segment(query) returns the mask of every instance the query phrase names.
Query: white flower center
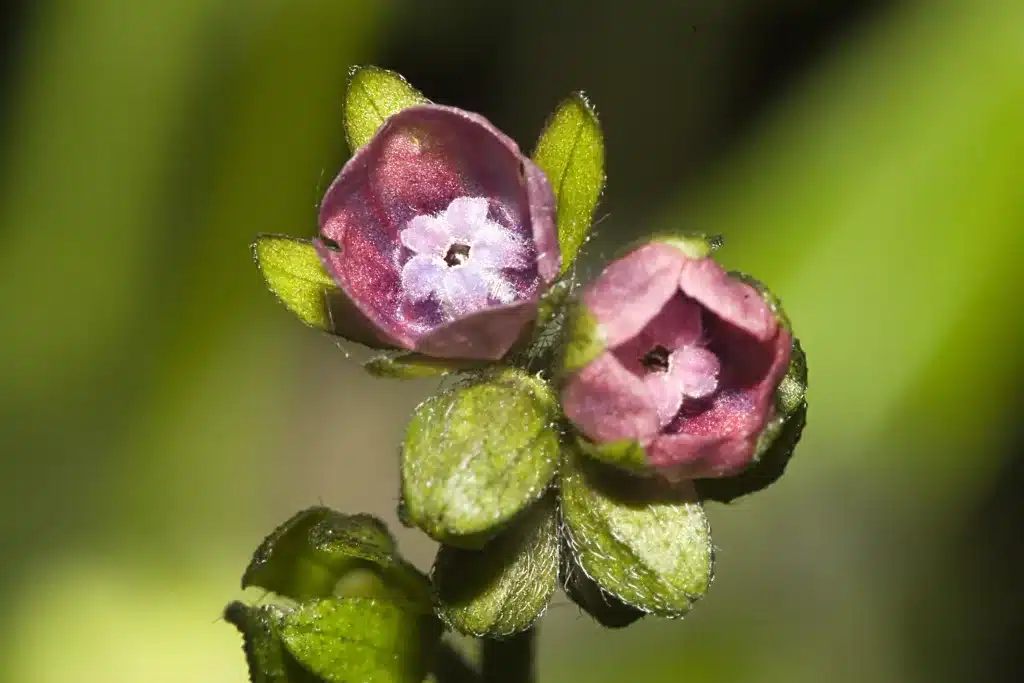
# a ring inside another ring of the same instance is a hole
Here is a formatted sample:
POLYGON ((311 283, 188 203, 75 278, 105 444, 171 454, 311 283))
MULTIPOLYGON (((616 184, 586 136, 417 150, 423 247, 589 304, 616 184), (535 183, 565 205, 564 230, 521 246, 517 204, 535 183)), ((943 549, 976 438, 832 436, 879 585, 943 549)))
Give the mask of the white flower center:
POLYGON ((520 269, 528 266, 528 245, 506 227, 488 218, 488 199, 481 197, 462 197, 454 199, 445 210, 435 215, 415 216, 399 233, 400 242, 414 254, 404 265, 401 272, 402 291, 414 303, 434 297, 450 320, 484 309, 492 303, 511 303, 516 298, 514 289, 503 269, 520 269))

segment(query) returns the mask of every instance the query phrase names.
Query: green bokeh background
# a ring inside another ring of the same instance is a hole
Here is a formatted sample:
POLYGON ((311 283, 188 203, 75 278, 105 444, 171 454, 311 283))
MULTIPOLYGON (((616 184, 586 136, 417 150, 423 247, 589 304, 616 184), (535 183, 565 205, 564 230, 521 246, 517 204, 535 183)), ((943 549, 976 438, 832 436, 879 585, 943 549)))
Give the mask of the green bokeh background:
MULTIPOLYGON (((724 263, 757 274, 783 299, 809 357, 811 377, 809 426, 786 478, 761 496, 710 511, 717 551, 717 578, 707 598, 682 622, 646 620, 623 632, 602 632, 561 595, 544 620, 540 646, 541 681, 856 682, 1011 680, 1022 621, 1020 410, 1024 324, 1017 266, 1024 249, 1024 8, 1019 0, 815 3, 809 0, 481 2, 454 0, 38 0, 8 17, 0 123, 0 541, 0 679, 18 683, 243 682, 246 675, 238 635, 218 617, 262 535, 299 508, 321 501, 347 512, 372 511, 393 522, 398 486, 396 447, 410 410, 434 385, 371 380, 329 340, 293 321, 263 288, 247 246, 257 231, 312 235, 319 197, 346 157, 339 108, 348 66, 368 62, 398 69, 435 100, 479 110, 530 149, 547 113, 569 90, 587 89, 606 127, 609 185, 597 234, 586 256, 591 269, 618 245, 648 230, 678 227, 725 234, 724 263)), ((398 530, 404 550, 423 568, 432 560, 432 545, 412 531, 398 530)))

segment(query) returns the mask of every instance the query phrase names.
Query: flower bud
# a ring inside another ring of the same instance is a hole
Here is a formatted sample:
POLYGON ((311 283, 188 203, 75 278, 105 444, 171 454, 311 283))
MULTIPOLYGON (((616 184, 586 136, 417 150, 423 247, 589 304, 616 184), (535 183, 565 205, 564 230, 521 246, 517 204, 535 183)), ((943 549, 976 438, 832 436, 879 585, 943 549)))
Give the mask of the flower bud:
POLYGON ((502 638, 527 630, 546 610, 558 581, 559 546, 557 505, 552 494, 533 505, 500 534, 478 550, 468 550, 442 545, 438 553, 432 574, 438 602, 437 614, 446 625, 465 635, 479 637, 502 638))
POLYGON ((242 587, 256 586, 295 600, 340 596, 387 597, 406 604, 409 609, 422 612, 430 611, 432 592, 427 578, 399 555, 393 538, 383 522, 367 514, 345 515, 324 507, 313 507, 296 514, 268 536, 256 551, 242 578, 242 587))
POLYGON ((327 599, 308 600, 294 608, 267 606, 249 607, 235 601, 225 609, 225 618, 242 632, 252 682, 257 683, 348 683, 352 681, 379 681, 383 683, 420 683, 428 673, 440 636, 439 624, 433 615, 405 611, 400 604, 381 599, 365 598, 327 599))
POLYGON ((486 373, 425 401, 416 410, 406 434, 401 463, 403 519, 441 542, 460 547, 477 548, 544 493, 557 470, 560 440, 554 424, 558 416, 557 398, 541 379, 512 368, 486 373))
MULTIPOLYGON (((564 461, 561 482, 563 530, 571 559, 598 587, 626 605, 665 618, 685 615, 709 587, 713 576, 713 550, 709 526, 691 481, 673 484, 656 477, 636 477, 588 458, 571 450, 564 461)), ((616 618, 625 622, 629 616, 620 612, 616 618)))
POLYGON ((637 248, 610 264, 593 284, 585 289, 574 311, 563 361, 565 380, 561 398, 567 416, 584 438, 580 442, 591 455, 622 467, 644 471, 653 470, 674 481, 734 475, 746 469, 759 455, 759 440, 776 418, 777 394, 789 367, 794 338, 781 321, 773 301, 745 280, 725 272, 710 256, 713 244, 703 237, 657 239, 637 248))

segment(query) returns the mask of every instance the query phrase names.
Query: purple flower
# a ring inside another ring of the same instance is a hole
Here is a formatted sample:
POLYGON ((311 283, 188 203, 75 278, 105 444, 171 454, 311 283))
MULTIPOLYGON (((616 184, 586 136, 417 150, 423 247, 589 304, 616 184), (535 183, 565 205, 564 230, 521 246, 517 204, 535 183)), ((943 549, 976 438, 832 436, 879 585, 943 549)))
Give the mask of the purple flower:
POLYGON ((425 105, 405 109, 391 117, 365 146, 358 150, 329 188, 321 206, 319 224, 323 240, 314 241, 325 267, 382 344, 443 358, 495 360, 505 355, 536 316, 538 298, 558 274, 559 260, 553 192, 542 171, 520 152, 516 144, 480 116, 450 107, 425 105))
POLYGON ((779 323, 771 307, 754 287, 727 274, 706 252, 690 243, 659 242, 643 246, 609 265, 582 297, 583 317, 593 326, 587 333, 599 341, 599 349, 568 377, 562 396, 564 411, 579 431, 596 446, 624 446, 632 465, 652 466, 671 479, 691 479, 732 475, 746 468, 756 456, 758 437, 774 415, 774 395, 788 368, 792 344, 791 333, 779 323), (634 462, 639 452, 643 462, 634 462))

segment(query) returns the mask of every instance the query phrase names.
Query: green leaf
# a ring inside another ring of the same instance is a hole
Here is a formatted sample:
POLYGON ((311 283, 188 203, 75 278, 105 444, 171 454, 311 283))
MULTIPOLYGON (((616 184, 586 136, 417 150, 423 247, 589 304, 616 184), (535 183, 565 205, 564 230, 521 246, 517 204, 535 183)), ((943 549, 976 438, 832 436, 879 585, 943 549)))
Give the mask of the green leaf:
POLYGON ((568 306, 565 335, 566 342, 561 352, 560 364, 559 368, 562 375, 568 375, 583 368, 605 351, 607 347, 604 334, 598 321, 578 299, 568 306))
POLYGON ((563 548, 560 572, 560 582, 567 596, 576 604, 604 627, 614 629, 626 627, 645 616, 645 612, 626 604, 603 589, 595 582, 577 565, 568 546, 563 548))
POLYGON ((595 111, 582 93, 575 93, 559 105, 549 120, 538 141, 533 157, 534 162, 544 171, 552 186, 556 198, 558 227, 562 261, 562 272, 566 271, 573 263, 590 230, 594 213, 605 183, 603 135, 595 111))
POLYGON ((318 255, 309 241, 280 235, 260 235, 252 245, 254 258, 269 288, 287 308, 308 325, 330 332, 332 326, 327 300, 328 295, 338 289, 332 278, 324 268, 318 255))
POLYGON ((283 615, 279 632, 283 644, 299 664, 327 683, 420 683, 427 675, 440 635, 439 624, 434 616, 407 611, 400 605, 387 600, 368 598, 314 599, 283 615))
POLYGON ((559 436, 554 426, 559 412, 557 399, 549 386, 536 377, 514 368, 484 374, 424 402, 417 408, 407 430, 401 465, 404 518, 438 541, 461 547, 478 547, 545 492, 556 471, 559 457, 559 436))
POLYGON ((343 119, 346 136, 350 150, 354 152, 370 140, 386 119, 405 108, 417 105, 430 103, 428 99, 415 89, 400 75, 394 72, 372 66, 355 67, 351 72, 343 106, 343 119))
POLYGON ((428 580, 417 570, 399 556, 394 539, 383 522, 369 515, 345 515, 325 507, 312 507, 295 515, 269 535, 257 550, 243 576, 242 587, 256 586, 296 600, 344 595, 383 596, 406 602, 410 609, 430 610, 432 595, 428 580))
POLYGON ((269 288, 286 307, 308 325, 374 349, 386 349, 393 348, 381 342, 373 330, 372 326, 354 304, 335 283, 325 268, 310 241, 281 235, 259 235, 252 246, 254 258, 269 288))
POLYGON ((389 379, 414 379, 445 376, 449 373, 474 369, 479 369, 484 366, 485 362, 446 359, 427 356, 413 352, 394 354, 383 354, 375 357, 364 363, 363 367, 368 373, 377 377, 389 379))
POLYGON ((286 611, 273 605, 250 607, 236 601, 228 605, 224 612, 224 619, 236 627, 243 636, 243 646, 249 670, 249 675, 251 683, 321 683, 319 679, 303 669, 285 649, 280 639, 280 628, 286 611))
POLYGON ((442 545, 438 553, 432 575, 438 602, 437 614, 446 625, 465 635, 498 638, 505 637, 527 630, 546 610, 558 582, 559 547, 556 503, 553 496, 548 495, 533 506, 502 533, 479 550, 468 550, 442 545))
POLYGON ((708 522, 691 484, 670 484, 657 477, 636 477, 599 463, 571 449, 564 462, 561 480, 562 508, 565 536, 573 560, 597 585, 625 604, 659 616, 676 617, 684 615, 709 587, 713 572, 713 550, 708 522))

